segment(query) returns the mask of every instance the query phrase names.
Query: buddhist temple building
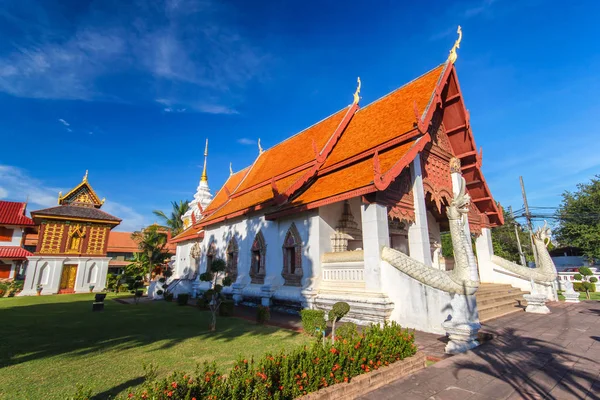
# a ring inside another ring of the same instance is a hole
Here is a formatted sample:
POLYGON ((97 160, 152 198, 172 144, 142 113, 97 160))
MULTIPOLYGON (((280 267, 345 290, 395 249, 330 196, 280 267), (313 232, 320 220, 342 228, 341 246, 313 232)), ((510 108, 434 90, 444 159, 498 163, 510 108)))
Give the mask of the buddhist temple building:
MULTIPOLYGON (((394 320, 404 326, 430 332, 467 332, 468 338, 457 343, 473 345, 479 324, 477 306, 473 295, 481 282, 500 282, 530 289, 530 277, 518 275, 523 271, 493 255, 490 228, 503 224, 503 215, 486 182, 482 169, 482 151, 478 150, 455 64, 462 31, 458 29, 459 36, 446 61, 364 107, 360 103, 360 78, 352 103, 284 141, 264 150, 260 144, 253 163, 230 176, 208 205, 200 209, 201 215, 172 241, 178 245, 174 279, 188 280, 190 285, 180 284, 179 288, 197 294, 210 287, 197 276, 209 269, 211 261, 217 257, 225 260, 234 283, 223 291, 232 294, 236 302, 248 302, 291 309, 312 308, 329 310, 335 302, 344 301, 350 305, 350 313, 344 319, 361 324, 394 320), (453 266, 441 259, 441 235, 444 231, 452 234, 454 253, 459 255, 453 266), (471 243, 473 238, 478 246, 475 257, 471 243)), ((551 273, 539 273, 540 290, 552 295, 551 273)), ((486 305, 489 312, 504 311, 503 306, 486 305)))
POLYGON ((27 203, 23 202, 0 201, 0 280, 13 279, 21 273, 27 258, 33 254, 25 249, 25 237, 29 232, 33 231, 35 225, 32 219, 26 216, 26 209, 27 203))
POLYGON ((59 193, 58 206, 31 212, 33 220, 39 227, 38 238, 34 254, 28 257, 28 267, 22 295, 34 294, 39 287, 44 294, 67 293, 97 291, 104 290, 110 259, 107 255, 108 238, 111 230, 120 223, 120 219, 101 210, 104 200, 100 200, 88 181, 86 172, 82 182, 65 195, 59 193))

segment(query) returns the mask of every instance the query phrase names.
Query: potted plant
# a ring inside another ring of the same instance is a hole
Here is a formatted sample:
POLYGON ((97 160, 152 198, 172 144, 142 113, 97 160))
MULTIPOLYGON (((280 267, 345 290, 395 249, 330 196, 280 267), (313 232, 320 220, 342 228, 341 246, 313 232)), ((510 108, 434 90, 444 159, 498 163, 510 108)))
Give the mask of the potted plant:
POLYGON ((90 285, 89 287, 90 293, 92 293, 95 286, 94 285, 90 285))
POLYGON ((40 296, 43 289, 43 286, 40 284, 39 283, 36 287, 36 291, 38 296, 40 296))

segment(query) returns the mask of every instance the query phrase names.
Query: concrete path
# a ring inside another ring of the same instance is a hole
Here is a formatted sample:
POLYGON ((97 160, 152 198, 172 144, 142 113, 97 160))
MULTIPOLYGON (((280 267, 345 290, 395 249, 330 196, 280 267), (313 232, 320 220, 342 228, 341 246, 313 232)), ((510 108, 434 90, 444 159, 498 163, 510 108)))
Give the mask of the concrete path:
POLYGON ((560 303, 550 303, 551 315, 542 315, 518 313, 490 321, 481 330, 494 335, 494 339, 467 353, 447 358, 415 374, 399 380, 366 395, 361 399, 400 399, 404 400, 423 399, 447 400, 456 399, 467 400, 491 399, 600 399, 600 302, 587 301, 576 304, 560 303))

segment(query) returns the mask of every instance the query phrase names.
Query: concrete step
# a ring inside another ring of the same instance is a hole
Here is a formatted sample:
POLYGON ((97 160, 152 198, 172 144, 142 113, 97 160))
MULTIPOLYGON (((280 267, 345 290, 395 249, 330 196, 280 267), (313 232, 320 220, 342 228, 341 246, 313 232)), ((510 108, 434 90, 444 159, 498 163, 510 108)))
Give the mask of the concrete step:
POLYGON ((501 302, 507 300, 511 300, 524 302, 525 301, 521 293, 517 294, 510 293, 506 293, 497 296, 480 298, 479 296, 476 297, 477 299, 478 308, 480 308, 487 305, 496 303, 501 302))
POLYGON ((502 289, 490 291, 491 290, 480 292, 479 289, 476 293, 476 295, 478 299, 491 298, 508 294, 517 295, 521 295, 527 293, 525 292, 524 292, 519 289, 512 288, 510 289, 502 289))
POLYGON ((524 309, 519 307, 508 307, 504 308, 501 308, 484 312, 485 313, 480 313, 480 322, 483 323, 501 317, 515 313, 524 311, 524 309))
POLYGON ((484 322, 497 317, 517 312, 523 311, 525 306, 524 301, 519 301, 516 299, 509 299, 495 302, 490 304, 486 304, 478 307, 480 322, 484 322))

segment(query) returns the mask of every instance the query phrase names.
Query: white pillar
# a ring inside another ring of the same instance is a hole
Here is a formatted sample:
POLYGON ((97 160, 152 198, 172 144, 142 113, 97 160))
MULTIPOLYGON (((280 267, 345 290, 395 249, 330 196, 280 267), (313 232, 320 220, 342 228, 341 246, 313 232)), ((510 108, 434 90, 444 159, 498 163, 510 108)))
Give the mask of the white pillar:
POLYGON ((375 204, 363 204, 361 208, 364 256, 364 276, 366 289, 370 291, 381 291, 381 250, 383 246, 390 247, 387 206, 374 203, 375 204))
POLYGON ((493 282, 493 267, 491 263, 491 256, 494 254, 490 228, 482 228, 482 232, 476 239, 477 260, 478 264, 480 278, 482 282, 493 282))
POLYGON ((415 222, 409 225, 408 230, 409 252, 410 257, 415 259, 423 263, 428 266, 432 266, 430 249, 429 232, 427 221, 427 213, 425 201, 425 196, 423 186, 423 180, 420 156, 417 156, 411 164, 411 169, 412 187, 414 199, 415 222))

